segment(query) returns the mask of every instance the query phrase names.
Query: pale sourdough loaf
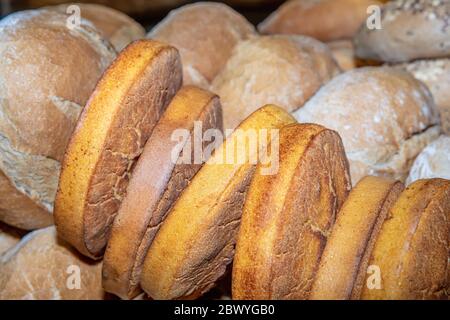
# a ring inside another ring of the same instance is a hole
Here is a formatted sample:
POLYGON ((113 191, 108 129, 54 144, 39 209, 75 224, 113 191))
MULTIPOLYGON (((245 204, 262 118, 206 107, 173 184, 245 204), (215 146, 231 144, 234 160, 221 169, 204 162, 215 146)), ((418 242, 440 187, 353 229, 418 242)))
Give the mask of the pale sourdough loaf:
POLYGON ((71 3, 54 6, 44 7, 50 10, 54 10, 64 14, 73 15, 73 9, 68 7, 74 5, 79 8, 81 17, 92 22, 101 33, 113 46, 119 52, 130 43, 135 40, 141 39, 145 37, 145 29, 137 22, 125 14, 112 8, 98 4, 88 3, 71 3))
POLYGON ((218 3, 199 2, 194 4, 190 4, 174 10, 151 30, 147 37, 168 43, 176 47, 180 52, 183 64, 183 78, 185 84, 193 84, 206 88, 223 67, 230 56, 235 45, 240 41, 251 37, 256 34, 254 27, 242 16, 231 8, 224 4, 218 3))
POLYGON ((260 165, 257 169, 248 191, 244 207, 237 241, 235 258, 233 263, 232 294, 234 299, 307 299, 310 293, 313 277, 315 273, 338 211, 346 198, 351 186, 348 165, 341 139, 337 133, 315 124, 292 124, 281 128, 279 139, 279 168, 276 174, 263 176, 260 165))
POLYGON ((328 239, 315 276, 310 298, 316 300, 328 300, 359 299, 367 272, 369 259, 380 229, 388 214, 390 208, 394 204, 404 187, 400 182, 380 177, 366 176, 353 188, 338 214, 335 224, 328 239))
POLYGON ((107 241, 112 223, 125 193, 131 171, 154 127, 159 118, 176 92, 180 88, 182 79, 181 63, 177 50, 170 46, 151 40, 137 40, 122 51, 118 57, 107 70, 97 85, 81 115, 67 148, 63 163, 55 205, 55 221, 59 235, 73 245, 84 254, 97 259, 101 256, 107 241))
POLYGON ((0 220, 24 229, 34 229, 52 224, 52 210, 63 153, 79 114, 101 74, 115 56, 114 50, 86 20, 82 19, 79 28, 69 30, 66 26, 66 15, 44 10, 32 10, 12 14, 0 21, 0 190, 0 220))
POLYGON ((367 11, 370 5, 381 5, 381 2, 376 0, 291 0, 284 3, 258 26, 259 31, 264 34, 300 34, 310 36, 318 39, 322 41, 330 41, 342 39, 351 39, 357 31, 361 24, 367 19, 368 15, 367 11))
POLYGON ((139 283, 142 264, 149 247, 174 202, 201 166, 203 159, 195 157, 202 156, 196 144, 203 137, 203 133, 209 129, 216 129, 222 131, 223 122, 219 98, 208 91, 191 86, 187 86, 180 89, 171 102, 150 136, 134 169, 126 193, 111 230, 111 234, 105 254, 103 268, 103 285, 106 291, 114 293, 123 298, 133 298, 140 292, 139 283), (183 141, 184 151, 180 146, 180 141, 172 138, 174 131, 183 129, 187 130, 192 138, 183 141), (190 151, 189 155, 182 154, 190 151))
POLYGON ((309 122, 318 123, 335 130, 341 135, 350 164, 350 169, 353 183, 357 183, 364 175, 374 175, 390 177, 404 181, 415 158, 428 143, 439 136, 439 115, 429 91, 425 85, 415 79, 407 72, 386 67, 368 67, 351 70, 336 77, 326 85, 300 109, 294 114, 299 122, 309 122))
POLYGON ((450 0, 393 0, 384 5, 381 12, 381 29, 376 28, 370 29, 364 24, 359 31, 354 40, 356 49, 356 53, 360 58, 379 60, 389 62, 407 62, 415 59, 428 58, 446 57, 450 55, 450 28, 448 20, 450 16, 450 0))
POLYGON ((209 290, 220 277, 224 274, 234 255, 235 239, 239 226, 243 203, 255 166, 253 162, 255 156, 260 156, 264 153, 268 143, 273 135, 270 129, 277 129, 295 121, 287 112, 280 108, 268 105, 259 109, 242 122, 238 128, 214 153, 198 172, 181 194, 158 231, 147 253, 141 275, 141 286, 151 298, 158 299, 194 298, 209 290), (257 137, 256 144, 244 143, 253 137, 257 137), (262 133, 262 129, 266 129, 266 135, 262 133))
POLYGON ((450 179, 450 137, 442 135, 439 138, 433 141, 425 147, 415 160, 412 166, 407 179, 408 184, 420 179, 431 178, 441 178, 450 179))
POLYGON ((383 224, 377 239, 368 265, 378 266, 381 279, 381 288, 370 288, 364 285, 361 298, 366 299, 448 299, 450 290, 450 251, 450 181, 442 179, 431 179, 427 180, 419 180, 409 186, 401 195, 389 212, 388 218, 383 224))
POLYGON ((25 233, 24 231, 17 229, 14 228, 0 222, 0 256, 10 248, 20 241, 20 240, 25 233))
POLYGON ((338 73, 339 69, 331 55, 330 51, 326 45, 309 37, 299 36, 263 36, 240 42, 235 48, 223 71, 213 80, 212 91, 220 95, 223 108, 224 120, 224 128, 234 128, 245 118, 263 104, 270 103, 278 105, 288 111, 294 111, 300 107, 325 83, 338 73))
POLYGON ((95 263, 84 258, 68 245, 57 238, 55 227, 48 227, 33 232, 24 237, 17 245, 0 257, 0 300, 7 300, 66 300, 91 299, 96 300, 104 298, 104 292, 101 285, 101 263, 95 263))

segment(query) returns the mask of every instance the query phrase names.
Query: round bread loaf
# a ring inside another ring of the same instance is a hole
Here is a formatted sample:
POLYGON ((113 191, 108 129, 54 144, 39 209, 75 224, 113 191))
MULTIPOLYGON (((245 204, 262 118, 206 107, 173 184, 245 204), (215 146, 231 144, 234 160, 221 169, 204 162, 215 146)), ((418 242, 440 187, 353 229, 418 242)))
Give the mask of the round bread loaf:
POLYGON ((404 188, 403 184, 386 178, 368 176, 363 179, 353 188, 338 214, 336 221, 326 244, 314 281, 310 297, 313 300, 330 300, 359 299, 367 272, 369 259, 380 229, 391 207, 395 202, 404 188))
POLYGON ((220 103, 218 97, 207 91, 191 86, 187 86, 180 89, 171 102, 156 126, 147 142, 132 174, 127 190, 127 194, 123 200, 111 230, 111 234, 104 257, 103 272, 103 285, 106 291, 114 293, 123 298, 133 298, 140 293, 139 284, 142 266, 145 256, 150 245, 174 202, 201 166, 203 159, 195 159, 198 155, 198 148, 194 143, 203 136, 204 131, 211 129, 217 129, 222 132, 222 116, 220 103), (180 141, 172 139, 175 131, 184 129, 191 134, 191 139, 183 139, 184 147, 180 149, 180 141), (190 159, 184 160, 183 149, 190 150, 190 159))
POLYGON ((9 249, 19 242, 21 238, 25 233, 26 232, 14 228, 0 222, 0 256, 9 249))
POLYGON ((363 25, 354 39, 356 50, 356 55, 361 58, 385 61, 388 62, 405 62, 417 59, 428 58, 446 57, 450 55, 450 27, 448 21, 450 14, 450 0, 393 0, 384 5, 381 12, 381 28, 375 28, 369 29, 367 25, 363 25))
POLYGON ((256 34, 254 27, 245 18, 225 4, 217 3, 200 2, 193 4, 186 5, 170 12, 168 16, 155 26, 148 35, 148 37, 168 43, 176 47, 180 52, 183 64, 183 74, 184 84, 193 84, 207 89, 210 83, 223 67, 229 58, 234 47, 239 41, 249 38, 256 34))
POLYGON ((357 183, 363 176, 370 175, 385 176, 404 181, 415 158, 428 143, 439 136, 439 114, 429 91, 425 85, 415 79, 407 72, 386 67, 366 67, 349 71, 336 77, 325 86, 299 110, 294 114, 298 121, 318 123, 338 131, 342 138, 350 165, 350 169, 353 183, 357 183))
POLYGON ((370 289, 367 285, 362 292, 362 299, 392 299, 396 300, 415 299, 448 299, 450 290, 449 264, 450 256, 450 181, 442 179, 432 179, 428 180, 419 180, 409 186, 401 195, 389 212, 389 217, 383 224, 375 244, 369 264, 378 267, 381 278, 381 287, 370 289))
POLYGON ((324 41, 330 41, 342 39, 351 39, 368 16, 367 9, 372 5, 381 5, 381 2, 376 0, 291 0, 284 3, 258 26, 259 31, 264 34, 297 34, 306 35, 324 41))
POLYGON ((100 258, 108 240, 112 223, 125 193, 131 171, 154 127, 159 118, 181 85, 182 79, 182 71, 180 59, 176 48, 151 40, 139 40, 126 47, 102 76, 81 115, 67 148, 63 163, 55 204, 55 221, 59 235, 73 245, 82 253, 94 258, 100 258))
POLYGON ((270 103, 278 105, 290 112, 299 108, 325 83, 339 72, 338 68, 327 46, 311 38, 300 36, 284 36, 267 36, 259 37, 240 42, 235 48, 231 57, 222 71, 214 80, 212 86, 212 91, 218 94, 221 98, 224 116, 224 128, 229 129, 235 128, 244 119, 263 104, 270 103))
POLYGON ((329 42, 327 44, 331 51, 333 57, 337 63, 341 70, 346 71, 353 69, 357 67, 357 60, 355 56, 354 49, 352 41, 348 40, 339 40, 337 41, 329 42))
POLYGON ((337 133, 315 124, 293 124, 281 128, 279 136, 279 168, 276 174, 263 175, 259 165, 251 183, 244 206, 233 265, 232 286, 232 299, 307 299, 311 290, 312 280, 338 211, 343 203, 351 187, 347 161, 341 140, 337 133))
POLYGON ((79 8, 81 17, 92 22, 101 33, 113 46, 119 52, 130 43, 135 40, 141 39, 145 37, 145 29, 137 22, 125 14, 119 11, 109 7, 97 4, 87 3, 71 3, 46 7, 46 9, 53 10, 66 14, 72 15, 74 12, 71 6, 76 6, 79 8))
POLYGON ((434 59, 430 60, 419 60, 405 64, 402 64, 397 67, 404 69, 413 74, 413 76, 427 85, 431 92, 435 101, 435 102, 439 109, 441 118, 441 126, 443 132, 450 135, 450 59, 434 59))
POLYGON ((211 288, 219 278, 223 276, 234 255, 235 239, 239 226, 245 196, 255 169, 254 159, 260 158, 272 136, 271 129, 277 129, 287 124, 295 122, 291 115, 280 108, 270 105, 259 109, 246 119, 238 128, 214 153, 194 177, 175 203, 155 237, 145 258, 141 276, 141 286, 148 295, 155 299, 196 298, 211 288), (248 143, 252 137, 258 139, 248 143))
POLYGON ((67 16, 59 13, 46 10, 32 10, 12 14, 0 21, 0 190, 0 220, 23 229, 38 228, 52 224, 51 214, 56 191, 61 160, 67 143, 81 110, 102 73, 115 56, 114 50, 86 20, 82 19, 79 27, 70 31, 66 26, 67 16))
POLYGON ((408 184, 420 179, 433 178, 441 178, 450 179, 450 137, 442 135, 439 138, 427 145, 417 157, 412 166, 407 179, 408 184))
POLYGON ((54 227, 49 227, 32 232, 25 237, 16 245, 0 257, 0 300, 7 300, 98 300, 104 298, 104 292, 101 285, 101 263, 94 263, 86 260, 65 243, 58 239, 54 227))

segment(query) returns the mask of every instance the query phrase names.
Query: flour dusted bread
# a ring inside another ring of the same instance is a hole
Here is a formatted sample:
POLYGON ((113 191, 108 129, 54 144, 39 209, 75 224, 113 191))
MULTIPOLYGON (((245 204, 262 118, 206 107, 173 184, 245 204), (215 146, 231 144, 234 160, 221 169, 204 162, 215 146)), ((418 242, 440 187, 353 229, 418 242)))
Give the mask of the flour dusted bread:
POLYGON ((246 119, 238 128, 214 153, 194 177, 173 206, 149 248, 143 267, 141 278, 141 286, 148 295, 155 299, 196 298, 210 289, 219 278, 225 273, 227 265, 233 260, 235 239, 238 230, 244 199, 255 168, 254 157, 262 155, 257 150, 263 151, 272 137, 271 130, 296 121, 281 108, 269 105, 259 109, 246 119), (256 144, 246 143, 253 136, 257 137, 256 144), (262 133, 265 128, 266 136, 262 133))
POLYGON ((259 165, 251 183, 244 206, 233 265, 232 292, 234 299, 307 299, 310 293, 313 277, 337 214, 351 187, 348 165, 341 140, 337 133, 315 124, 293 124, 281 128, 279 138, 279 168, 275 175, 263 175, 259 165))
POLYGON ((106 290, 124 298, 132 298, 139 293, 139 282, 142 265, 148 249, 164 219, 175 201, 194 175, 200 168, 203 161, 198 149, 193 143, 202 137, 204 132, 209 129, 215 129, 222 132, 222 116, 219 98, 208 91, 192 86, 187 86, 180 89, 155 127, 151 136, 147 142, 134 170, 128 186, 127 191, 111 230, 111 234, 105 254, 103 269, 103 283, 106 290), (185 129, 191 135, 191 139, 184 139, 184 143, 180 149, 180 141, 172 138, 175 131, 185 129), (182 152, 191 152, 186 156, 182 152), (178 149, 178 153, 173 152, 178 149))
POLYGON ((367 19, 368 15, 367 11, 370 6, 375 5, 381 5, 381 2, 376 0, 291 0, 284 3, 258 26, 259 31, 264 34, 300 34, 310 36, 318 39, 322 41, 329 41, 352 38, 362 23, 367 19))
POLYGON ((153 28, 148 35, 149 38, 156 39, 174 45, 180 52, 183 63, 183 78, 185 84, 193 84, 206 88, 223 67, 230 56, 234 47, 239 41, 247 39, 255 35, 255 29, 245 18, 231 8, 224 4, 218 3, 198 2, 198 3, 186 5, 170 12, 168 16, 153 28))
POLYGON ((267 103, 272 103, 280 106, 289 111, 294 111, 300 107, 325 83, 340 71, 339 70, 326 45, 309 37, 297 36, 264 36, 240 42, 235 48, 231 57, 222 71, 214 80, 212 86, 212 91, 218 94, 221 98, 224 116, 224 128, 234 128, 244 119, 259 107, 267 103))
POLYGON ((381 279, 381 288, 370 288, 365 285, 361 299, 448 299, 450 286, 449 270, 450 222, 450 181, 442 179, 430 179, 428 180, 419 180, 409 186, 401 195, 389 212, 389 217, 383 224, 373 250, 369 263, 379 268, 381 279))
POLYGON ((141 39, 145 37, 145 29, 137 22, 125 14, 119 11, 109 7, 97 4, 89 3, 71 3, 45 7, 49 10, 54 10, 65 14, 72 15, 76 13, 78 9, 81 17, 92 22, 101 33, 113 46, 119 52, 130 43, 135 40, 141 39))
POLYGON ((386 178, 368 176, 363 179, 353 188, 338 214, 336 221, 326 244, 314 281, 311 294, 309 298, 315 300, 330 300, 359 299, 367 272, 369 259, 375 242, 381 227, 386 218, 391 207, 395 202, 404 188, 403 184, 386 178))
POLYGON ((127 47, 109 67, 97 85, 80 117, 65 154, 55 204, 55 220, 59 235, 77 248, 83 254, 96 258, 101 256, 109 236, 110 228, 125 193, 131 171, 156 123, 181 84, 182 79, 180 58, 176 49, 167 45, 151 40, 138 40, 127 47))
POLYGON ((32 232, 25 237, 16 245, 0 257, 0 300, 96 300, 105 298, 101 283, 101 263, 96 263, 86 260, 65 243, 58 239, 54 227, 49 227, 32 232))
POLYGON ((450 179, 450 137, 442 135, 439 138, 433 141, 424 148, 415 160, 412 166, 407 179, 408 184, 420 179, 433 178, 441 178, 450 179))
POLYGON ((450 53, 450 29, 448 25, 448 21, 450 14, 450 1, 446 0, 393 0, 384 5, 381 12, 381 28, 374 28, 370 29, 365 25, 363 25, 354 39, 357 56, 367 59, 379 60, 389 62, 404 62, 424 58, 430 58, 447 57, 450 53))
POLYGON ((428 143, 438 137, 440 131, 439 124, 439 114, 428 89, 407 72, 386 67, 366 67, 349 71, 336 77, 326 85, 300 109, 294 114, 299 122, 309 122, 318 123, 338 131, 342 138, 350 165, 350 169, 353 183, 357 183, 363 176, 370 175, 385 176, 404 181, 415 158, 428 143))
POLYGON ((17 229, 14 228, 0 222, 0 256, 10 248, 20 241, 21 237, 26 233, 24 231, 17 229))
POLYGON ((0 189, 5 192, 0 192, 0 220, 24 229, 34 229, 52 224, 52 212, 61 160, 67 143, 80 112, 99 77, 116 55, 113 49, 90 23, 82 19, 78 28, 70 31, 66 26, 66 15, 44 10, 31 10, 12 14, 0 21, 0 189))

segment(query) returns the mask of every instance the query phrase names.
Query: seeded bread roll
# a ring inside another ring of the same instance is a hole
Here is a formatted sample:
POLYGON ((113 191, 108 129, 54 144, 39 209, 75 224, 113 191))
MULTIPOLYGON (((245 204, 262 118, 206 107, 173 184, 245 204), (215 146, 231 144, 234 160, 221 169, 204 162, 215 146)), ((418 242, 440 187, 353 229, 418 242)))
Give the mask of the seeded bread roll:
POLYGON ((233 299, 307 299, 310 293, 313 277, 337 214, 351 187, 348 165, 341 140, 337 133, 315 124, 293 124, 281 128, 279 136, 279 168, 275 175, 263 175, 259 165, 251 183, 244 206, 233 265, 232 288, 233 299))
POLYGON ((115 56, 114 50, 86 20, 82 19, 79 28, 70 31, 66 26, 66 15, 46 10, 31 10, 12 14, 0 21, 0 190, 0 220, 23 229, 32 229, 52 225, 52 211, 62 156, 79 114, 101 74, 115 56))
POLYGON ((14 228, 0 222, 0 256, 9 249, 19 242, 21 238, 25 233, 24 231, 17 229, 14 228))
POLYGON ((209 129, 216 129, 222 132, 222 117, 220 103, 218 97, 207 91, 191 86, 187 86, 180 89, 173 99, 148 140, 132 174, 127 191, 111 230, 111 234, 105 254, 103 268, 103 285, 106 291, 114 293, 123 298, 133 298, 140 293, 139 283, 142 266, 147 251, 160 227, 173 204, 194 175, 200 168, 203 160, 200 156, 198 148, 195 144, 202 137, 204 132, 209 129), (179 141, 173 139, 173 134, 182 129, 187 130, 191 138, 185 140, 182 149, 179 141), (189 159, 182 153, 184 147, 191 152, 189 159), (173 152, 178 149, 178 153, 173 152))
POLYGON ((176 48, 151 40, 138 40, 127 47, 109 67, 97 85, 80 117, 65 154, 55 204, 55 221, 59 235, 73 245, 82 253, 93 258, 101 257, 109 236, 111 226, 125 193, 131 171, 139 156, 157 121, 181 85, 182 79, 180 59, 176 48))
POLYGON ((329 42, 327 44, 331 51, 333 57, 337 63, 341 70, 346 71, 353 69, 357 67, 357 60, 355 56, 354 49, 352 41, 348 40, 339 40, 337 41, 329 42))
POLYGON ((445 57, 450 56, 450 28, 448 24, 448 20, 450 16, 450 0, 393 0, 383 6, 381 14, 381 28, 370 29, 365 25, 363 25, 354 39, 356 50, 356 55, 361 58, 391 62, 405 62, 417 59, 445 57))
POLYGON ((184 84, 193 84, 207 89, 210 83, 223 67, 229 58, 234 47, 239 41, 247 39, 256 34, 254 27, 245 18, 225 4, 218 3, 198 2, 198 3, 186 5, 170 12, 168 16, 155 26, 147 37, 168 43, 176 47, 180 52, 183 64, 183 74, 184 84))
POLYGON ((338 214, 336 221, 326 245, 315 277, 310 299, 315 300, 330 300, 359 299, 367 272, 369 259, 380 229, 391 208, 404 188, 403 184, 386 178, 368 176, 363 179, 353 188, 338 214))
POLYGON ((409 186, 401 195, 389 212, 389 217, 383 224, 375 244, 369 264, 379 268, 381 279, 381 288, 369 288, 365 285, 362 295, 362 299, 392 299, 397 300, 414 299, 448 299, 450 290, 449 264, 450 256, 450 181, 442 179, 430 179, 428 180, 419 180, 409 186))
POLYGON ((28 234, 15 246, 0 257, 0 300, 97 300, 105 298, 101 283, 101 263, 94 263, 85 259, 77 253, 69 246, 57 238, 55 227, 48 227, 28 234))
POLYGON ((145 29, 137 22, 125 14, 119 11, 109 7, 97 4, 87 3, 72 3, 68 4, 64 4, 46 7, 46 9, 53 10, 69 15, 73 15, 74 12, 72 7, 68 7, 74 5, 79 7, 81 17, 92 22, 101 33, 113 46, 119 52, 130 43, 135 40, 141 39, 145 37, 145 29))
POLYGON ((428 143, 439 136, 439 114, 429 91, 425 85, 415 79, 407 72, 386 67, 366 67, 349 71, 336 77, 326 85, 300 109, 294 114, 299 122, 307 122, 318 123, 338 131, 342 138, 350 165, 350 169, 353 183, 357 183, 361 178, 367 175, 385 176, 398 180, 404 181, 415 158, 428 143))
POLYGON ((437 139, 427 145, 417 157, 412 166, 407 179, 408 184, 420 179, 433 178, 441 178, 450 179, 450 137, 442 135, 437 139))
POLYGON ((258 26, 259 31, 264 34, 297 34, 306 35, 324 41, 330 41, 344 39, 351 39, 357 31, 360 26, 368 17, 367 9, 373 5, 381 5, 381 2, 376 0, 292 0, 284 3, 258 26))
POLYGON ((212 86, 212 91, 218 94, 221 98, 224 116, 224 127, 233 129, 245 118, 263 104, 272 103, 280 106, 290 112, 299 108, 325 83, 340 71, 339 70, 326 45, 309 37, 299 36, 264 36, 240 42, 235 48, 231 57, 222 71, 214 80, 212 86))
POLYGON ((225 272, 228 264, 233 260, 235 239, 239 225, 243 202, 255 168, 254 159, 261 155, 256 148, 251 147, 252 143, 245 143, 252 136, 261 137, 254 143, 263 153, 272 136, 270 131, 296 121, 281 108, 269 105, 259 109, 246 119, 238 128, 215 152, 194 177, 175 203, 155 237, 146 256, 141 275, 141 286, 153 299, 195 298, 208 291, 225 272), (260 132, 266 128, 266 136, 260 132))

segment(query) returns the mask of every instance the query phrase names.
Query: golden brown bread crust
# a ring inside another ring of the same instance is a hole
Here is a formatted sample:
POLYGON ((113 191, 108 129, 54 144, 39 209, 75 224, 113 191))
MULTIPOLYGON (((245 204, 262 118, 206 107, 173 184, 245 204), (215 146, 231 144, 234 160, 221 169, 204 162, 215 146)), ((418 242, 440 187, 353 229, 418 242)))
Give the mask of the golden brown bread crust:
POLYGON ((157 121, 180 86, 182 80, 180 58, 175 48, 155 41, 147 40, 138 40, 127 47, 107 70, 98 84, 82 114, 66 151, 55 203, 55 220, 59 234, 84 254, 96 258, 100 257, 108 239, 110 228, 126 190, 130 173, 157 121))
POLYGON ((264 34, 300 34, 310 36, 318 39, 322 41, 330 41, 344 39, 351 39, 368 16, 367 12, 367 8, 372 5, 381 5, 381 2, 376 0, 292 0, 286 2, 258 26, 259 31, 264 34))
MULTIPOLYGON (((222 130, 222 116, 219 98, 210 92, 191 86, 181 88, 171 102, 150 136, 132 174, 127 190, 127 194, 123 200, 113 225, 104 258, 103 269, 103 285, 106 291, 114 293, 123 298, 132 298, 140 292, 139 283, 142 265, 146 252, 164 219, 175 201, 194 175, 200 169, 201 164, 174 163, 173 151, 180 141, 173 141, 171 137, 175 129, 186 129, 194 135, 194 122, 201 123, 203 132, 211 128, 222 130)), ((194 147, 191 146, 193 161, 194 147)), ((189 144, 195 140, 192 135, 189 144)), ((181 156, 180 148, 177 158, 181 156)))
POLYGON ((379 267, 381 275, 381 289, 371 289, 364 287, 361 299, 448 299, 450 286, 449 270, 450 225, 450 181, 443 179, 430 179, 428 180, 419 180, 409 186, 401 195, 389 212, 389 217, 383 224, 375 244, 369 264, 379 267))
POLYGON ((279 169, 277 175, 261 175, 259 166, 248 191, 244 207, 233 266, 232 287, 233 299, 308 299, 312 284, 312 280, 338 211, 347 196, 351 186, 347 162, 341 140, 336 132, 315 124, 293 124, 280 129, 279 169))
MULTIPOLYGON (((249 130, 275 129, 295 121, 289 114, 280 108, 268 105, 253 113, 239 126, 240 132, 236 131, 218 148, 212 156, 198 172, 176 202, 166 218, 148 251, 143 267, 141 278, 141 286, 153 299, 170 299, 187 297, 191 298, 196 297, 207 291, 225 272, 227 266, 233 259, 235 239, 242 211, 242 206, 249 183, 254 171, 255 165, 248 161, 252 154, 248 144, 236 143, 241 135, 249 130), (237 155, 245 157, 243 162, 223 163, 221 158, 237 145, 237 155)), ((260 139, 262 148, 268 145, 266 139, 260 139)))
POLYGON ((366 176, 353 188, 338 214, 336 221, 321 258, 318 270, 315 276, 310 298, 314 300, 328 300, 359 299, 366 275, 368 264, 372 249, 382 224, 386 218, 389 210, 400 194, 404 187, 402 183, 381 177, 366 176))
POLYGON ((358 64, 358 62, 355 56, 353 44, 351 40, 336 40, 338 41, 328 42, 327 44, 331 51, 333 57, 342 71, 347 71, 356 68, 358 64))

